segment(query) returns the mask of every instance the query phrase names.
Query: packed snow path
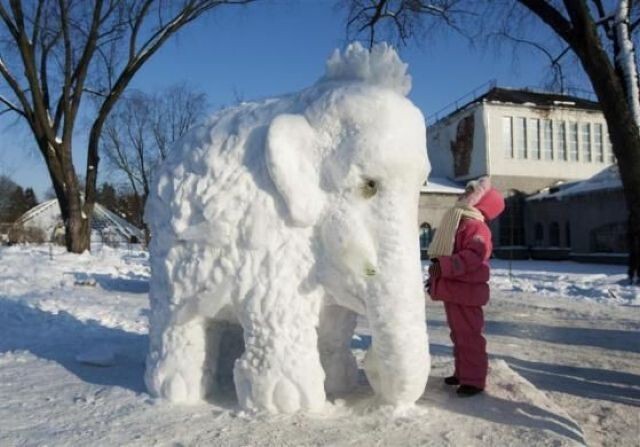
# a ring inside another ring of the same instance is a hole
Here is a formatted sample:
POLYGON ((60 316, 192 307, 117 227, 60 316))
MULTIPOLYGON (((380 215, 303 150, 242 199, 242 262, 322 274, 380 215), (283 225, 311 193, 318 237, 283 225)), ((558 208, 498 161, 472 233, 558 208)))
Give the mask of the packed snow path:
MULTIPOLYGON (((147 343, 147 258, 145 252, 104 250, 90 255, 72 255, 45 247, 0 247, 0 446, 141 445, 297 446, 314 445, 400 445, 405 446, 488 445, 573 445, 636 446, 640 424, 640 303, 638 289, 622 285, 624 268, 563 263, 514 263, 511 278, 504 263, 496 262, 492 302, 486 311, 489 350, 492 355, 490 379, 487 395, 461 400, 440 380, 451 371, 450 345, 441 305, 428 303, 433 368, 426 392, 415 411, 394 415, 373 405, 372 392, 361 374, 358 392, 335 401, 325 414, 251 418, 239 411, 231 392, 222 405, 174 406, 149 398, 142 381, 147 343)), ((369 341, 364 323, 351 344, 360 360, 369 341)))

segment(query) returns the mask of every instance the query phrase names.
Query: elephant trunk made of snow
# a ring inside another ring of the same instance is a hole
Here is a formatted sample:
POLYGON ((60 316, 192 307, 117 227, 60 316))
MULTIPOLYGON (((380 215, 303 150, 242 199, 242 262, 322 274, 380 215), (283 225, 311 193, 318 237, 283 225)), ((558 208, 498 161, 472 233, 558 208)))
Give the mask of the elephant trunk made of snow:
POLYGON ((417 227, 399 219, 395 215, 382 220, 386 228, 379 235, 378 266, 375 274, 367 283, 367 293, 366 316, 369 322, 372 338, 372 344, 365 359, 365 370, 368 380, 378 396, 386 403, 394 404, 413 403, 421 396, 424 391, 430 367, 427 333, 425 329, 425 307, 418 247, 415 242, 418 237, 417 227))

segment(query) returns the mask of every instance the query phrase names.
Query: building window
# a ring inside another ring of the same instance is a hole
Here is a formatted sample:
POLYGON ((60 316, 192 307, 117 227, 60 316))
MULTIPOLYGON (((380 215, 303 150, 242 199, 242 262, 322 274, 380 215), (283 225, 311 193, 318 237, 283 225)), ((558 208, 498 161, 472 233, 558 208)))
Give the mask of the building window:
POLYGON ((421 251, 427 251, 430 244, 433 238, 433 231, 431 225, 428 223, 423 223, 420 227, 419 239, 421 251))
POLYGON ((569 144, 569 157, 570 161, 578 162, 578 126, 577 122, 569 122, 569 136, 568 140, 569 144))
POLYGON ((542 224, 538 222, 538 223, 535 224, 534 229, 534 245, 537 246, 542 246, 544 243, 544 228, 542 224))
POLYGON ((567 157, 566 134, 566 121, 559 121, 557 128, 557 137, 558 159, 560 160, 567 161, 567 157))
POLYGON ((565 224, 565 246, 569 248, 571 247, 571 234, 570 223, 568 220, 565 224))
POLYGON ((553 132, 552 121, 548 119, 543 119, 543 138, 544 158, 547 160, 553 160, 554 156, 553 155, 553 132))
POLYGON ((596 162, 600 163, 604 163, 604 154, 602 124, 597 122, 594 126, 594 142, 595 156, 596 162))
POLYGON ((593 162, 592 157, 591 134, 591 127, 590 123, 581 123, 581 132, 582 156, 582 160, 589 162, 593 162))
POLYGON ((504 153, 507 158, 514 158, 513 145, 513 121, 512 117, 503 117, 503 149, 504 153))
POLYGON ((606 152, 606 159, 608 163, 615 163, 615 157, 612 148, 612 143, 611 143, 609 134, 607 132, 606 140, 605 138, 606 144, 605 148, 606 152))
POLYGON ((514 138, 515 150, 517 158, 522 159, 527 159, 527 144, 526 119, 522 117, 516 117, 514 124, 514 138))
POLYGON ((550 225, 549 232, 549 245, 552 247, 559 247, 560 245, 560 228, 558 223, 553 221, 550 225))
POLYGON ((528 146, 530 158, 538 160, 541 158, 540 137, 540 119, 528 119, 528 129, 527 133, 529 138, 528 146))

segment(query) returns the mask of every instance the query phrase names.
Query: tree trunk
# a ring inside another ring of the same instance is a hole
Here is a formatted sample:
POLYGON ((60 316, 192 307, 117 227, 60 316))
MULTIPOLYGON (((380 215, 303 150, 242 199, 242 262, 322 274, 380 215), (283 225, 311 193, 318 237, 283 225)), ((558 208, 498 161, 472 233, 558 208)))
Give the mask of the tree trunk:
POLYGON ((78 254, 90 249, 90 214, 84 212, 78 179, 70 156, 64 154, 71 154, 70 148, 63 148, 55 152, 51 150, 52 144, 43 137, 39 142, 40 150, 45 156, 46 163, 56 196, 65 228, 65 244, 68 251, 78 254), (63 154, 60 158, 54 154, 63 154))
POLYGON ((635 121, 630 106, 627 101, 623 84, 600 42, 595 26, 583 26, 581 35, 571 44, 578 56, 585 71, 589 77, 600 104, 607 123, 613 150, 617 160, 629 214, 629 240, 640 240, 640 130, 635 121))

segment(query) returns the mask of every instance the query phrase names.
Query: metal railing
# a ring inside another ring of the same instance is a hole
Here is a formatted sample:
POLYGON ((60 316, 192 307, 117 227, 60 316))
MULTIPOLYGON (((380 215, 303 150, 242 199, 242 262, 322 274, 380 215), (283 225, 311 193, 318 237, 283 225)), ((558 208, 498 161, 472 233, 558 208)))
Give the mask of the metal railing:
POLYGON ((493 88, 497 86, 497 79, 492 79, 474 88, 474 89, 463 95, 427 117, 427 124, 430 125, 436 122, 467 104, 472 102, 493 88))

